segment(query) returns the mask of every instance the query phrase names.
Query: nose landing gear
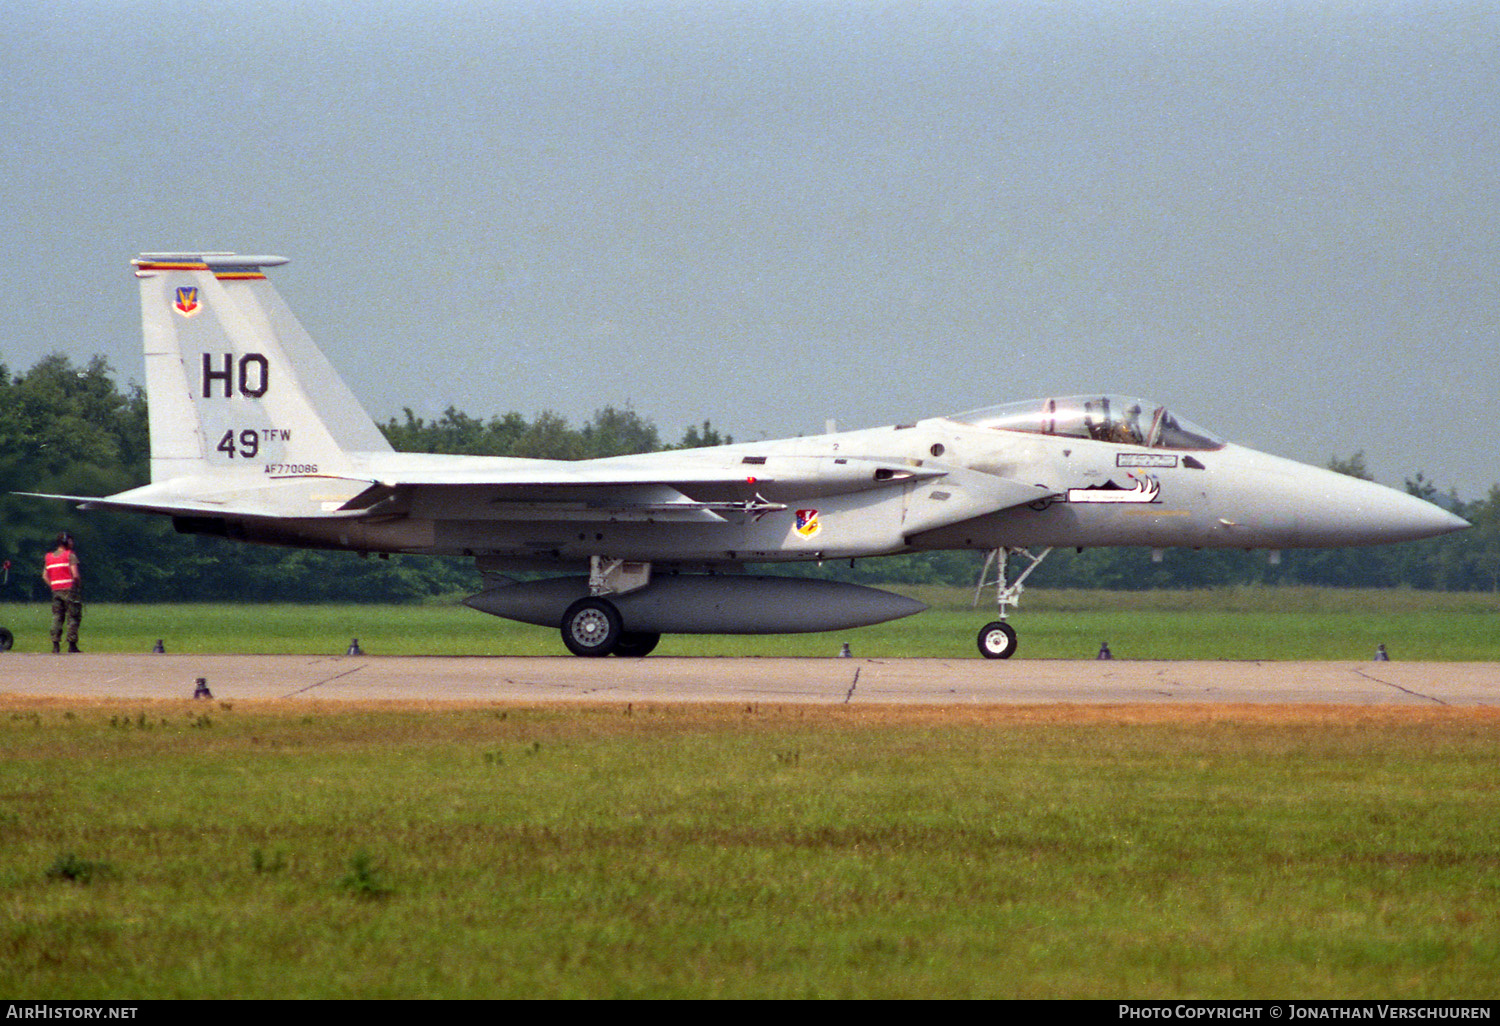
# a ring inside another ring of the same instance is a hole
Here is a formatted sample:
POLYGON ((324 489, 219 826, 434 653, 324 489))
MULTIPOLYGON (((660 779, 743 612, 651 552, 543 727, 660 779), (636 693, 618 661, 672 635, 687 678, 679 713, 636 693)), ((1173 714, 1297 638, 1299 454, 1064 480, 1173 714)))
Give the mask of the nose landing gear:
POLYGON ((980 631, 978 637, 979 652, 986 658, 997 659, 1009 658, 1014 652, 1017 644, 1016 632, 1006 622, 996 621, 985 625, 980 631))
POLYGON ((981 591, 989 584, 995 584, 999 620, 987 624, 978 632, 977 643, 980 654, 987 659, 1007 659, 1013 655, 1017 646, 1017 633, 1006 621, 1009 607, 1018 606, 1026 579, 1052 550, 1051 546, 1035 555, 1025 549, 1001 548, 994 549, 987 557, 976 588, 974 604, 977 608, 981 591), (1013 582, 1007 582, 1008 558, 1012 553, 1023 556, 1030 562, 1013 582), (992 564, 995 568, 995 580, 988 580, 992 564))

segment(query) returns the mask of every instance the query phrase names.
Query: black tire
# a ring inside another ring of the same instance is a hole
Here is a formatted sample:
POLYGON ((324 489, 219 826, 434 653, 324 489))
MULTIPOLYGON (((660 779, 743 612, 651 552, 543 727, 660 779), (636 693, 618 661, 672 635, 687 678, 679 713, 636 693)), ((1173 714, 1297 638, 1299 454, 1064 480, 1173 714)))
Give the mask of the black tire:
POLYGON ((611 602, 597 598, 583 598, 570 605, 564 615, 560 624, 563 641, 571 653, 581 656, 606 656, 614 650, 623 635, 621 616, 611 602))
POLYGON ((14 641, 14 636, 8 629, 0 628, 0 652, 8 651, 13 647, 14 641))
POLYGON ((660 633, 632 632, 623 632, 618 642, 613 649, 613 655, 621 657, 644 657, 654 650, 661 638, 660 633))
POLYGON ((1009 659, 1014 653, 1017 646, 1016 631, 1003 621, 996 621, 985 625, 979 632, 977 640, 979 651, 986 659, 1009 659))

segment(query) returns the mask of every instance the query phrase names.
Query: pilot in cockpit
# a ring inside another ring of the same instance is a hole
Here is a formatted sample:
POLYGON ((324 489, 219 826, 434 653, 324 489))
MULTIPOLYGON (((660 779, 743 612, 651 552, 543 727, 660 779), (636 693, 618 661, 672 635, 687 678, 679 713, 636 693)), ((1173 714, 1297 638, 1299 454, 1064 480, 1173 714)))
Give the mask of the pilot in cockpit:
POLYGON ((1140 417, 1143 409, 1139 404, 1133 403, 1124 412, 1123 416, 1116 420, 1112 427, 1110 441, 1118 443, 1136 445, 1144 445, 1145 439, 1140 426, 1140 417))

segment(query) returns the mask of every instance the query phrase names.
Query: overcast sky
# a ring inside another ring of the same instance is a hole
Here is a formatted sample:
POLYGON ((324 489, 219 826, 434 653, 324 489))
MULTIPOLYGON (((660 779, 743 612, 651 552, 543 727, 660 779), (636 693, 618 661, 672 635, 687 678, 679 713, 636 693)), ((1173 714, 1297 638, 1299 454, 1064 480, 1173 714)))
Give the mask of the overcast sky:
POLYGON ((1500 8, 1492 2, 767 2, 217 2, 8 0, 0 48, 0 235, 10 268, 0 279, 0 359, 16 372, 49 352, 106 356, 124 380, 143 381, 136 289, 128 261, 142 250, 206 249, 287 255, 274 282, 374 416, 557 411, 577 424, 601 406, 630 404, 671 438, 706 417, 741 441, 903 421, 1040 395, 1107 390, 1152 398, 1236 441, 1319 464, 1363 450, 1378 479, 1393 485, 1418 472, 1473 499, 1499 479, 1500 357, 1500 8))

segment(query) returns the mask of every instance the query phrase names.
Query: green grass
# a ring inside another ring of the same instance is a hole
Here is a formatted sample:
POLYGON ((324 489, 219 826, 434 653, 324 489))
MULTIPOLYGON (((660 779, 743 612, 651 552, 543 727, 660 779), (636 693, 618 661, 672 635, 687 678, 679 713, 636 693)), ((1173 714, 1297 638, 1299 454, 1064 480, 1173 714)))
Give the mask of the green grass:
MULTIPOLYGON (((1013 622, 1020 633, 1019 658, 1092 658, 1106 641, 1118 658, 1368 660, 1380 643, 1401 660, 1500 661, 1500 596, 1492 594, 1286 588, 1126 593, 1030 590, 1013 622)), ((161 638, 168 652, 343 653, 356 636, 365 652, 383 655, 559 655, 563 650, 557 632, 480 614, 454 603, 443 605, 93 605, 86 607, 82 638, 85 652, 146 652, 161 638)), ((846 641, 856 656, 976 658, 975 633, 995 613, 991 598, 972 609, 972 592, 960 589, 900 589, 934 606, 919 616, 856 630, 817 634, 752 637, 669 635, 657 651, 664 656, 834 656, 846 641)), ((0 605, 0 623, 17 634, 17 651, 45 650, 51 614, 45 605, 0 605)))
POLYGON ((68 704, 13 700, 0 716, 0 992, 19 998, 961 997, 1102 998, 1495 998, 1500 995, 1500 845, 1494 764, 1500 717, 1486 709, 986 709, 590 706, 378 709, 203 703, 68 704))

